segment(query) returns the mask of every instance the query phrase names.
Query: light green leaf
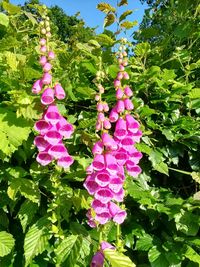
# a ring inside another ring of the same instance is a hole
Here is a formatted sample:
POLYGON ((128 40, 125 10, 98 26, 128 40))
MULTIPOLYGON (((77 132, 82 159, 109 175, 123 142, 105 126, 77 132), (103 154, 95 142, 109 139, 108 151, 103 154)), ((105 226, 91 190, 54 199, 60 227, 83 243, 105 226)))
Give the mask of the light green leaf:
POLYGON ((107 13, 111 12, 115 12, 116 9, 114 7, 107 3, 103 2, 101 4, 100 2, 97 6, 97 9, 107 14, 107 13))
POLYGON ((18 217, 20 221, 22 226, 23 232, 25 232, 27 225, 30 224, 34 216, 37 211, 38 205, 28 200, 26 200, 21 206, 17 216, 18 216, 18 217))
POLYGON ((0 145, 0 149, 2 152, 8 156, 12 156, 10 155, 21 145, 23 141, 27 139, 31 130, 30 123, 24 119, 16 117, 15 113, 3 108, 0 108, 0 141, 1 139, 0 145))
POLYGON ((74 235, 70 235, 72 236, 69 236, 62 241, 56 249, 55 252, 57 259, 57 261, 59 264, 65 262, 67 259, 67 263, 66 266, 73 267, 79 258, 80 256, 80 251, 82 244, 82 236, 74 235))
POLYGON ((124 12, 119 18, 119 22, 120 22, 125 19, 125 18, 133 13, 133 11, 132 10, 128 10, 124 12))
POLYGON ((6 14, 2 13, 0 13, 0 24, 6 27, 9 25, 9 18, 6 14))
POLYGON ((195 99, 200 98, 200 88, 196 88, 192 89, 189 93, 189 97, 192 99, 195 99))
POLYGON ((8 13, 12 15, 15 14, 19 13, 21 10, 22 9, 18 6, 12 4, 8 2, 3 1, 2 6, 3 4, 3 7, 8 13))
POLYGON ((31 226, 25 237, 24 244, 24 245, 25 267, 27 267, 31 262, 33 258, 39 254, 41 254, 48 246, 48 241, 50 237, 50 236, 49 232, 47 228, 49 225, 49 220, 46 218, 41 218, 38 222, 31 226))
POLYGON ((122 28, 124 28, 128 30, 129 29, 133 28, 133 27, 138 25, 138 22, 136 21, 130 22, 132 21, 125 21, 121 23, 120 26, 122 28))
POLYGON ((32 202, 39 203, 40 199, 40 192, 38 187, 36 183, 31 180, 23 178, 19 178, 17 179, 12 179, 11 182, 10 186, 8 188, 7 192, 9 197, 13 200, 15 200, 16 194, 19 190, 21 194, 22 195, 32 201, 32 202))
POLYGON ((112 267, 133 267, 137 266, 130 260, 130 258, 121 253, 120 253, 115 250, 109 249, 105 249, 104 251, 104 255, 107 260, 108 260, 112 267))
POLYGON ((95 37, 95 38, 98 42, 103 44, 104 45, 112 46, 113 45, 115 41, 109 36, 106 34, 100 34, 95 37))
POLYGON ((200 261, 200 255, 191 247, 187 245, 185 245, 185 254, 184 252, 185 257, 192 261, 198 263, 199 265, 200 261))
POLYGON ((136 244, 136 248, 137 250, 148 251, 153 245, 153 238, 149 235, 147 234, 143 236, 138 239, 136 244))
POLYGON ((15 241, 12 235, 4 231, 0 232, 0 257, 4 257, 4 256, 9 254, 14 246, 15 241))

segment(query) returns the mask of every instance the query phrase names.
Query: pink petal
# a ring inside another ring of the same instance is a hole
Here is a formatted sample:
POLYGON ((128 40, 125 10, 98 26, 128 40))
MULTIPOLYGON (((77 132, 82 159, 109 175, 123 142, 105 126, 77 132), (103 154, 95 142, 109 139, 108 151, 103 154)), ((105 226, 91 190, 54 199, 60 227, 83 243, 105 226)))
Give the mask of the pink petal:
POLYGON ((36 159, 38 163, 39 163, 43 166, 45 166, 49 164, 53 159, 53 157, 47 152, 39 152, 36 159))
POLYGON ((54 90, 50 88, 46 88, 43 93, 41 97, 41 103, 45 105, 48 105, 54 102, 54 90))
POLYGON ((104 169, 105 164, 104 161, 104 156, 102 155, 97 154, 97 156, 96 154, 92 163, 93 168, 96 170, 100 170, 104 169))
POLYGON ((56 159, 58 159, 62 158, 66 156, 66 153, 68 156, 68 153, 66 147, 62 144, 58 144, 53 146, 49 149, 48 153, 56 159))
POLYGON ((113 178, 112 178, 109 184, 109 188, 113 191, 111 192, 118 193, 119 193, 123 186, 123 180, 119 179, 121 178, 115 177, 113 178))
POLYGON ((104 254, 103 256, 102 252, 98 251, 93 257, 91 262, 90 267, 103 267, 104 263, 104 254))
POLYGON ((117 201, 118 202, 123 202, 123 200, 125 193, 123 189, 120 189, 120 191, 114 194, 113 195, 113 199, 117 201))
POLYGON ((34 126, 34 129, 42 134, 44 134, 49 130, 51 126, 50 123, 42 119, 42 120, 37 121, 34 126))
POLYGON ((52 104, 48 107, 48 108, 44 117, 47 122, 49 122, 54 125, 54 124, 58 123, 61 118, 61 116, 56 105, 52 104))
POLYGON ((44 139, 50 143, 51 145, 55 145, 59 143, 62 139, 62 135, 58 132, 55 130, 51 130, 49 131, 45 134, 44 139))
POLYGON ((107 203, 112 199, 113 195, 113 194, 110 189, 104 188, 100 188, 95 194, 95 198, 105 204, 107 203))
POLYGON ((45 140, 43 136, 36 136, 34 140, 34 145, 37 146, 38 150, 42 152, 43 151, 49 146, 49 143, 45 140))
POLYGON ((103 143, 100 141, 99 141, 95 143, 92 149, 92 151, 93 155, 98 154, 102 154, 103 150, 103 143))
POLYGON ((72 157, 69 155, 70 156, 66 156, 62 158, 58 159, 57 164, 59 166, 64 167, 62 168, 67 168, 71 165, 72 165, 74 161, 72 157))
POLYGON ((110 154, 106 153, 108 154, 105 154, 105 158, 106 168, 111 174, 116 174, 118 170, 118 165, 115 157, 110 154))
POLYGON ((108 205, 106 204, 101 203, 99 200, 95 199, 94 199, 91 206, 92 206, 93 210, 94 208, 95 213, 99 214, 104 212, 108 212, 108 205))
POLYGON ((60 84, 56 84, 54 87, 55 91, 55 95, 57 99, 61 100, 65 98, 65 92, 61 85, 60 84))
POLYGON ((96 214, 95 219, 95 220, 101 224, 104 224, 108 222, 108 221, 111 217, 110 213, 108 212, 102 212, 104 213, 96 214))
POLYGON ((97 184, 101 187, 104 187, 108 185, 110 180, 110 176, 108 172, 105 170, 101 171, 99 171, 96 175, 95 180, 97 184))
POLYGON ((116 124, 114 135, 115 136, 119 139, 121 139, 125 137, 127 133, 127 129, 125 120, 121 118, 119 118, 116 124))

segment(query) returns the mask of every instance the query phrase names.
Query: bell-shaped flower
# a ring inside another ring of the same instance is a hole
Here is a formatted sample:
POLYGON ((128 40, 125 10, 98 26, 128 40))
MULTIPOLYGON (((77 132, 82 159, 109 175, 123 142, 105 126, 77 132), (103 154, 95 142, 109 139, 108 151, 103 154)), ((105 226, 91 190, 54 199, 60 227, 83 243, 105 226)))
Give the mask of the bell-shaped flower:
POLYGON ((120 191, 123 187, 123 180, 118 177, 113 177, 110 181, 109 185, 108 185, 110 189, 111 189, 113 193, 119 193, 120 191))
POLYGON ((90 267, 103 267, 104 265, 104 256, 102 252, 98 251, 93 257, 91 262, 90 267))
POLYGON ((48 72, 52 69, 52 65, 48 62, 46 62, 43 66, 43 70, 44 72, 48 72))
POLYGON ((42 119, 38 121, 37 121, 34 126, 34 129, 42 134, 42 135, 46 133, 51 128, 51 124, 43 119, 42 119))
POLYGON ((92 202, 91 207, 94 209, 95 213, 100 214, 100 213, 107 212, 108 210, 108 204, 104 204, 98 200, 96 199, 95 198, 92 202))
POLYGON ((61 118, 56 125, 56 127, 60 134, 66 138, 70 138, 72 133, 73 133, 74 130, 73 125, 68 122, 65 118, 61 117, 61 118))
POLYGON ((83 185, 85 187, 89 194, 93 195, 100 187, 95 181, 95 176, 97 175, 93 173, 93 174, 87 176, 87 177, 83 185))
POLYGON ((111 111, 109 115, 109 118, 110 122, 116 122, 118 120, 119 116, 119 115, 116 110, 116 107, 114 107, 111 111))
POLYGON ((50 75, 47 71, 46 74, 45 72, 42 78, 42 83, 46 85, 49 85, 51 83, 52 79, 51 73, 50 75))
POLYGON ((44 151, 43 152, 39 152, 36 158, 36 161, 43 166, 45 166, 52 162, 53 158, 48 152, 44 151))
POLYGON ((93 155, 98 154, 102 154, 103 150, 103 145, 102 141, 97 141, 94 145, 92 149, 92 151, 93 155))
POLYGON ((118 100, 116 105, 116 109, 117 113, 121 113, 124 112, 125 108, 124 101, 122 100, 118 100))
POLYGON ((118 224, 122 224, 124 221, 127 215, 126 211, 121 209, 121 208, 114 203, 113 202, 109 202, 109 209, 111 216, 112 214, 113 220, 113 221, 117 223, 118 224))
POLYGON ((54 101, 54 90, 50 88, 46 88, 43 93, 41 97, 41 103, 45 105, 49 105, 53 103, 54 101))
POLYGON ((52 123, 50 124, 55 125, 57 123, 58 123, 61 118, 61 116, 56 105, 52 104, 48 107, 48 108, 44 117, 46 121, 52 123))
POLYGON ((50 145, 44 138, 44 136, 40 135, 38 137, 37 135, 34 139, 34 145, 38 148, 39 152, 40 150, 41 152, 46 150, 50 145))
POLYGON ((124 99, 124 103, 125 109, 129 111, 133 110, 134 106, 132 102, 129 98, 125 98, 127 99, 124 99))
POLYGON ((37 94, 41 91, 43 86, 43 82, 41 80, 37 80, 33 85, 32 89, 32 93, 37 94))
POLYGON ((104 187, 108 185, 110 181, 110 173, 109 175, 108 171, 104 170, 100 171, 97 172, 95 177, 95 181, 100 187, 104 187))
POLYGON ((105 187, 106 188, 102 188, 98 189, 96 193, 95 194, 95 198, 101 202, 105 204, 109 202, 113 198, 113 194, 111 190, 110 189, 105 187))
POLYGON ((48 153, 56 159, 59 159, 64 157, 69 154, 68 153, 68 152, 66 148, 63 144, 55 144, 57 145, 53 145, 48 151, 48 153))
POLYGON ((54 130, 56 129, 52 127, 52 129, 45 134, 44 137, 44 138, 49 144, 54 145, 58 144, 62 139, 62 135, 56 130, 54 130))
POLYGON ((57 165, 62 167, 64 168, 68 168, 73 164, 74 160, 70 155, 67 155, 63 157, 58 159, 57 161, 57 165))
POLYGON ((124 88, 124 92, 127 97, 129 97, 133 96, 133 93, 130 87, 128 86, 127 86, 124 88))
POLYGON ((55 95, 57 99, 61 100, 65 98, 66 95, 64 90, 60 84, 56 84, 54 87, 55 91, 55 95))
POLYGON ((127 114, 126 117, 126 122, 128 131, 132 133, 136 133, 138 130, 140 126, 137 120, 136 120, 129 114, 127 114))
POLYGON ((113 175, 117 173, 118 169, 118 165, 115 157, 109 153, 107 153, 103 156, 105 157, 106 169, 107 171, 108 169, 109 173, 113 175))
POLYGON ((94 170, 101 170, 105 168, 105 165, 104 156, 102 155, 97 154, 97 156, 96 154, 92 163, 94 170))
POLYGON ((116 124, 114 135, 116 137, 119 139, 122 139, 126 136, 127 132, 127 128, 126 121, 124 119, 120 118, 119 118, 116 124))

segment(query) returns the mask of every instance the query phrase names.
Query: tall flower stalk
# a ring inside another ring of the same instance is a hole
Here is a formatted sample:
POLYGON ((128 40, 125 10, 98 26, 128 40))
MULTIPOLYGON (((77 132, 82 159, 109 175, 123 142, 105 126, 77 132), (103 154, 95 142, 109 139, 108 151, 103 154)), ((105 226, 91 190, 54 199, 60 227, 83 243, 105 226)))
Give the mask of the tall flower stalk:
MULTIPOLYGON (((133 96, 133 92, 127 82, 129 80, 129 76, 125 69, 128 64, 128 59, 126 49, 126 39, 122 39, 121 44, 117 53, 117 58, 119 66, 119 71, 115 80, 114 81, 114 86, 116 94, 116 104, 112 109, 108 117, 104 114, 109 111, 108 104, 102 100, 104 89, 101 83, 97 85, 99 92, 96 96, 98 116, 97 117, 96 130, 100 132, 100 138, 94 145, 92 151, 94 158, 92 164, 87 169, 87 177, 84 183, 84 186, 93 198, 90 208, 87 213, 88 223, 91 227, 97 227, 105 224, 112 219, 117 225, 116 247, 120 248, 120 226, 124 221, 127 215, 126 211, 120 207, 125 195, 124 185, 126 174, 136 178, 141 173, 141 169, 138 164, 142 156, 142 154, 135 147, 135 143, 139 142, 142 135, 139 122, 130 114, 134 108, 131 98, 133 96), (114 125, 114 131, 113 136, 110 132, 112 122, 114 125)), ((91 266, 103 266, 104 259, 103 250, 99 250, 92 260, 91 266)), ((102 241, 100 237, 100 245, 102 241)))
POLYGON ((53 67, 52 63, 55 58, 55 53, 50 49, 49 41, 51 37, 49 17, 48 17, 46 8, 44 5, 43 10, 44 11, 40 25, 40 32, 42 37, 39 42, 40 48, 40 55, 39 62, 42 68, 43 72, 41 79, 37 80, 34 84, 32 88, 32 93, 37 94, 41 94, 41 103, 43 107, 43 114, 40 120, 35 123, 34 128, 39 134, 39 135, 35 137, 34 142, 35 146, 37 147, 39 152, 36 159, 39 164, 45 166, 56 160, 57 165, 64 168, 68 168, 73 162, 73 158, 68 154, 68 150, 63 143, 63 138, 69 138, 73 132, 73 127, 60 113, 57 106, 57 101, 65 99, 65 92, 61 85, 57 82, 54 82, 52 75, 52 71, 53 67))

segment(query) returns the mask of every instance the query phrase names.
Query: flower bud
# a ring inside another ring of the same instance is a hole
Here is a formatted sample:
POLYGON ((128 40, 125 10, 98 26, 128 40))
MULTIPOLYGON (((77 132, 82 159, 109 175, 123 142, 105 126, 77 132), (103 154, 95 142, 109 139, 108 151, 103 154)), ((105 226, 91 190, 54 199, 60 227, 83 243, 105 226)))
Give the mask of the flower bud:
POLYGON ((48 55, 48 59, 52 60, 53 59, 55 58, 55 55, 53 51, 49 51, 48 55))
POLYGON ((46 44, 46 40, 43 38, 42 38, 39 43, 40 43, 41 46, 44 46, 46 44))
POLYGON ((47 62, 46 64, 45 62, 45 65, 43 67, 44 72, 49 72, 51 70, 52 66, 51 64, 47 62))
POLYGON ((41 31, 42 34, 46 34, 46 29, 44 28, 42 28, 41 31))

